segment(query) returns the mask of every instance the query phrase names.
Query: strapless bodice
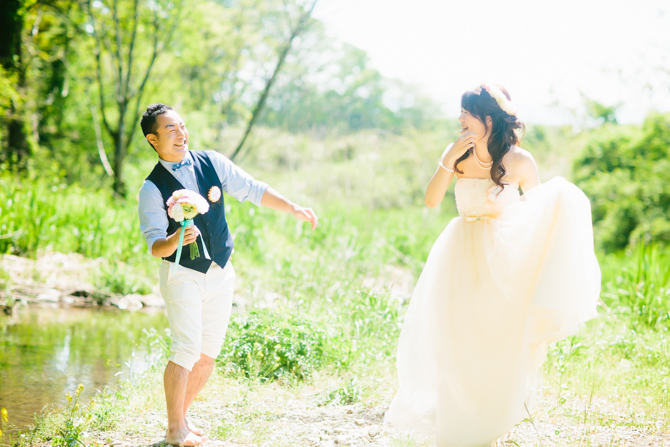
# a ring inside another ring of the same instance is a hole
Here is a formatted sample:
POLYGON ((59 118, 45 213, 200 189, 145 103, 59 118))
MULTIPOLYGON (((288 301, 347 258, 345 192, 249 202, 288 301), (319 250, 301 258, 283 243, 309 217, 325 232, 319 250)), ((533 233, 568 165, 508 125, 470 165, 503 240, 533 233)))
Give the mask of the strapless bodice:
POLYGON ((473 218, 485 216, 490 217, 497 217, 504 207, 520 200, 520 196, 517 184, 509 183, 503 188, 497 185, 489 178, 484 179, 480 178, 458 178, 455 188, 455 195, 457 207, 460 216, 467 218, 473 218))

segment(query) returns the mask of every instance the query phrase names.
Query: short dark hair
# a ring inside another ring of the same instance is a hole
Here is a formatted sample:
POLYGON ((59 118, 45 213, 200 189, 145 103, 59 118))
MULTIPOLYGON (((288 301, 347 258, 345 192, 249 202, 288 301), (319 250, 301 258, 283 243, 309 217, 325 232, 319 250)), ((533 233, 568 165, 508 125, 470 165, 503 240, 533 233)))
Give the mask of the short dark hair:
MULTIPOLYGON (((161 115, 165 113, 170 110, 174 109, 168 105, 160 103, 155 103, 148 106, 142 117, 140 122, 143 133, 145 137, 149 134, 156 134, 156 126, 157 116, 161 115)), ((153 147, 154 146, 149 143, 153 147)))

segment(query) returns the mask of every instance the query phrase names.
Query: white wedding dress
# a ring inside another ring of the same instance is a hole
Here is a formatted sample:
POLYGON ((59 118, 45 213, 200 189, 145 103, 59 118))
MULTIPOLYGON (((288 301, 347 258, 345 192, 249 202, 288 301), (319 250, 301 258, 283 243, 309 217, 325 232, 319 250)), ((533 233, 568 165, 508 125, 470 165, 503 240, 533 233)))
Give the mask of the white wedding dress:
POLYGON ((400 386, 385 417, 386 426, 434 436, 438 447, 485 447, 505 434, 526 415, 526 405, 535 388, 548 345, 576 332, 585 321, 595 317, 600 288, 600 270, 594 252, 590 202, 580 189, 559 176, 520 196, 517 184, 508 184, 502 190, 490 179, 459 178, 455 188, 459 217, 454 218, 436 241, 429 255, 406 314, 398 345, 397 364, 400 386))

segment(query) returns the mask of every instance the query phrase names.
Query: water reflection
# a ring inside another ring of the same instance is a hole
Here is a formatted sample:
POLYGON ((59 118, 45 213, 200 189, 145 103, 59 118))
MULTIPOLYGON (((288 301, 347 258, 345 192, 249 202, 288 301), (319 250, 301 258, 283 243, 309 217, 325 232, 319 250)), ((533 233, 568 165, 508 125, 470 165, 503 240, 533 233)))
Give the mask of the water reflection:
POLYGON ((84 385, 81 402, 86 403, 97 390, 116 383, 119 374, 126 375, 140 373, 148 367, 149 361, 145 347, 143 329, 155 328, 161 332, 167 327, 167 320, 162 311, 152 313, 112 311, 70 308, 29 308, 21 307, 11 318, 0 314, 0 406, 8 409, 10 423, 22 429, 33 423, 35 413, 50 405, 63 406, 66 400, 65 392, 73 393, 79 383, 84 385))

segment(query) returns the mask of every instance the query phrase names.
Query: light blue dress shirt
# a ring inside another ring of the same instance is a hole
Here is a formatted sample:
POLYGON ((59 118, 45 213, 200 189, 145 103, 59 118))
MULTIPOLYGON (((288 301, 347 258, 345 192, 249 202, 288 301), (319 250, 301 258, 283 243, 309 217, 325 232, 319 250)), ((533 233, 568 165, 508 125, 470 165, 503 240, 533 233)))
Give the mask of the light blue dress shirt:
MULTIPOLYGON (((248 200, 259 206, 263 195, 268 188, 267 184, 256 180, 226 157, 215 151, 205 151, 211 160, 222 186, 223 191, 240 201, 248 200)), ((139 202, 138 207, 140 222, 140 229, 146 240, 149 253, 152 254, 152 247, 156 240, 167 237, 168 220, 166 205, 158 188, 152 181, 145 180, 139 192, 139 202)), ((187 189, 199 192, 193 164, 182 167, 175 171, 171 170, 175 163, 159 159, 160 163, 187 189)), ((192 160, 191 154, 187 151, 183 160, 192 160)))

